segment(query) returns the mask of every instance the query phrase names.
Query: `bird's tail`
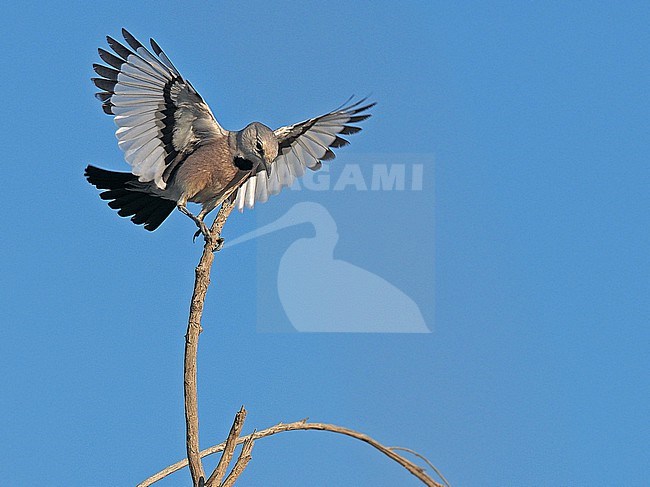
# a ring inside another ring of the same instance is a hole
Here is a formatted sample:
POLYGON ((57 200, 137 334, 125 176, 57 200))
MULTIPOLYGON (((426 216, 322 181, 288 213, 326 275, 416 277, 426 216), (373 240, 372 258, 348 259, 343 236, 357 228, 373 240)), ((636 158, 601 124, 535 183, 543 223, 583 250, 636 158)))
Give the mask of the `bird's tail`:
POLYGON ((169 216, 176 206, 176 202, 136 189, 132 184, 137 182, 137 176, 130 173, 110 171, 89 165, 85 171, 85 178, 98 189, 107 191, 100 192, 100 198, 104 200, 110 200, 108 204, 111 208, 118 210, 118 215, 125 217, 131 216, 131 221, 136 224, 144 224, 145 230, 154 231, 169 216))

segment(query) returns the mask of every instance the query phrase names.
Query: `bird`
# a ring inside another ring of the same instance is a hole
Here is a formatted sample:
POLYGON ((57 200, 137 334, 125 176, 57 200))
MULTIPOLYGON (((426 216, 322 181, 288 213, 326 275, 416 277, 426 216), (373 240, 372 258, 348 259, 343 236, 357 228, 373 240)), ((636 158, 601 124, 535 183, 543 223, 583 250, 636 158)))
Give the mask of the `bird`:
POLYGON ((278 298, 287 317, 295 329, 301 332, 369 332, 392 333, 430 333, 418 304, 403 291, 379 275, 345 260, 335 258, 334 253, 339 237, 337 225, 329 211, 318 202, 302 201, 292 206, 287 212, 274 221, 228 242, 224 247, 224 251, 250 240, 287 227, 308 223, 314 227, 314 236, 296 239, 282 255, 277 272, 277 282, 278 298))
POLYGON ((91 79, 100 91, 95 95, 102 103, 103 112, 114 117, 118 144, 131 168, 130 172, 119 172, 88 165, 84 171, 87 181, 101 191, 99 196, 122 217, 131 217, 131 221, 149 231, 155 231, 176 208, 192 220, 198 228, 194 238, 202 234, 207 238, 209 231, 204 221, 207 214, 228 199, 241 211, 253 208, 256 202, 264 202, 310 170, 319 170, 324 162, 336 157, 332 149, 346 146, 349 142, 341 136, 357 133, 362 129, 354 124, 370 118, 369 110, 376 104, 367 102, 367 97, 354 102, 352 97, 342 105, 329 113, 275 129, 256 121, 237 131, 226 130, 218 122, 210 108, 189 81, 185 79, 155 41, 150 39, 151 51, 126 30, 122 29, 125 44, 107 35, 107 42, 112 52, 99 47, 98 54, 105 64, 92 64, 98 76, 91 79), (188 202, 201 204, 201 211, 195 216, 187 207, 188 202))

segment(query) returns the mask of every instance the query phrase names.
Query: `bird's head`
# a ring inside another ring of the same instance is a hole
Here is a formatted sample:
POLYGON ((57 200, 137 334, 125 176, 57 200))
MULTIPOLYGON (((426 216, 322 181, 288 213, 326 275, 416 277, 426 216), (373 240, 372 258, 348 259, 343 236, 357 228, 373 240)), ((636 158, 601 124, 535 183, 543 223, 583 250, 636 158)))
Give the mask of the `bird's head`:
POLYGON ((270 174, 270 165, 278 155, 279 146, 276 138, 272 130, 268 127, 258 122, 253 122, 247 126, 239 133, 238 142, 239 148, 244 158, 252 162, 254 166, 261 165, 265 168, 268 174, 270 174))

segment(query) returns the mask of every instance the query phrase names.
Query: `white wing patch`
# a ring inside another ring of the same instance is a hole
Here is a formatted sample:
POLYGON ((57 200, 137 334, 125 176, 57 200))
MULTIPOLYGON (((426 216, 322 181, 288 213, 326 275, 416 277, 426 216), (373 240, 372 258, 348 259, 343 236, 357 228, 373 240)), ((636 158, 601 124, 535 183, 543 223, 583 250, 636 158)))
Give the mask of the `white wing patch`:
POLYGON ((342 107, 329 113, 294 125, 282 127, 274 131, 279 143, 279 154, 270 166, 270 175, 261 166, 258 172, 252 176, 239 188, 235 203, 240 212, 246 207, 252 209, 256 202, 266 202, 270 196, 278 193, 285 187, 291 186, 296 179, 304 176, 306 168, 316 171, 323 165, 321 161, 334 159, 335 155, 331 148, 342 147, 350 143, 338 135, 347 135, 359 132, 362 128, 347 124, 360 122, 370 117, 368 111, 375 103, 363 105, 365 98, 355 103, 342 107))
POLYGON ((127 31, 123 28, 122 33, 130 49, 108 36, 107 41, 115 54, 99 48, 99 55, 109 66, 94 64, 94 69, 101 78, 92 78, 95 85, 103 91, 95 95, 102 101, 104 111, 113 116, 118 128, 116 132, 119 147, 124 151, 125 159, 132 167, 132 174, 137 175, 140 182, 153 182, 161 189, 165 189, 168 179, 176 167, 204 140, 225 135, 225 131, 219 126, 210 109, 193 87, 189 81, 185 80, 152 38, 151 43, 155 56, 127 31))

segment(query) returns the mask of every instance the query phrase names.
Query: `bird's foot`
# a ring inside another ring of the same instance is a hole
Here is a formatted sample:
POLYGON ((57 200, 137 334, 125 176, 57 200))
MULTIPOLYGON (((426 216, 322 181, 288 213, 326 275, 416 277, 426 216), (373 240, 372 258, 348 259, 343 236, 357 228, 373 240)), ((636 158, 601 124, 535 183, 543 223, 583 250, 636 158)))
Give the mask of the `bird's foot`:
MULTIPOLYGON (((201 228, 196 231, 193 237, 193 243, 199 235, 203 234, 205 240, 207 240, 209 233, 206 225, 201 225, 205 228, 201 228)), ((225 240, 219 236, 216 240, 212 250, 214 252, 220 251, 223 247, 225 240)))
POLYGON ((210 233, 208 228, 202 220, 194 220, 199 228, 195 233, 193 237, 193 241, 194 243, 196 239, 199 235, 203 234, 204 238, 207 239, 210 233))
POLYGON ((216 243, 215 244, 213 248, 213 252, 217 252, 221 250, 223 247, 225 240, 221 237, 217 237, 216 243))

